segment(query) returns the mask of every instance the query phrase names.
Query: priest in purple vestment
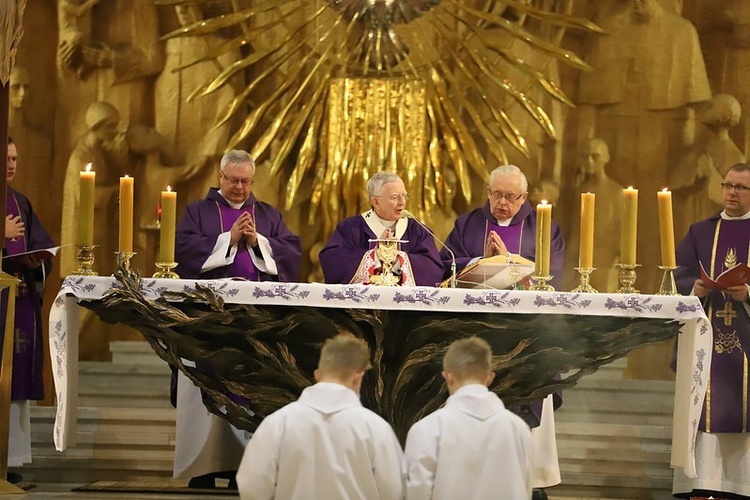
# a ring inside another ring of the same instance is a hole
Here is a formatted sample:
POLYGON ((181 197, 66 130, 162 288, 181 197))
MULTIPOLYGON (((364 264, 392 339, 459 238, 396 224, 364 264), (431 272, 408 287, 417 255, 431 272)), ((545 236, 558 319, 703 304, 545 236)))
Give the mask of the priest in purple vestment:
POLYGON ((219 178, 220 188, 210 188, 206 198, 188 206, 176 229, 176 272, 183 278, 200 278, 204 279, 238 277, 256 281, 297 281, 301 256, 301 240, 288 229, 284 223, 280 212, 268 204, 258 201, 252 193, 255 171, 254 159, 245 151, 233 150, 225 154, 221 161, 219 178))
MULTIPOLYGON (((496 168, 490 173, 487 189, 487 202, 481 207, 459 217, 445 243, 455 254, 457 272, 480 258, 502 255, 516 254, 531 260, 535 259, 536 212, 528 201, 528 181, 524 173, 515 165, 503 165, 496 168)), ((544 452, 535 454, 533 477, 534 488, 541 488, 560 483, 560 475, 554 431, 554 411, 563 403, 561 393, 555 393, 549 397, 551 401, 540 400, 513 410, 524 418, 534 430, 532 436, 535 442, 535 450, 544 452)), ((562 233, 556 222, 552 220, 550 256, 550 270, 553 277, 552 284, 558 288, 562 282, 565 246, 562 233)), ((447 269, 451 269, 452 257, 447 250, 443 248, 441 255, 447 269)), ((534 498, 545 498, 543 493, 536 491, 534 498)))
MULTIPOLYGON (((494 169, 490 174, 487 189, 487 202, 482 206, 459 217, 446 240, 446 244, 455 254, 457 273, 477 259, 499 255, 515 254, 534 261, 535 257, 536 212, 528 201, 528 182, 524 173, 515 165, 504 165, 494 169)), ((552 220, 551 235, 550 270, 553 277, 552 284, 556 287, 560 286, 564 264, 565 246, 562 233, 557 223, 552 220)), ((449 252, 443 248, 441 254, 446 269, 450 269, 452 259, 449 252)))
POLYGON ((408 199, 404 183, 397 174, 390 172, 378 172, 368 180, 367 189, 371 204, 371 209, 359 215, 347 218, 340 222, 319 255, 320 262, 326 283, 346 284, 351 283, 371 284, 377 280, 381 266, 375 251, 374 239, 392 239, 400 241, 398 259, 393 271, 398 277, 400 285, 436 286, 442 279, 444 268, 433 237, 427 229, 415 220, 406 217, 405 205, 408 199))
MULTIPOLYGON (((43 379, 44 344, 41 313, 42 305, 42 294, 46 278, 51 270, 51 259, 27 254, 21 255, 31 251, 52 248, 54 243, 38 219, 27 197, 8 185, 6 192, 5 246, 2 267, 4 271, 20 280, 16 293, 13 365, 11 384, 11 401, 9 455, 9 466, 18 466, 31 461, 29 400, 38 400, 44 398, 43 379)), ((6 181, 11 184, 17 169, 17 148, 12 139, 8 138, 6 181)), ((0 338, 4 335, 7 306, 7 288, 2 294, 2 305, 0 309, 0 338)))
MULTIPOLYGON (((681 469, 675 469, 673 492, 681 497, 713 495, 724 498, 726 493, 750 498, 750 428, 750 378, 747 361, 750 348, 750 287, 747 273, 724 287, 712 283, 719 275, 740 264, 748 264, 750 245, 750 164, 740 163, 730 168, 722 184, 724 211, 692 225, 676 251, 678 268, 675 273, 676 283, 681 293, 700 297, 713 328, 713 345, 709 381, 696 441, 696 456, 697 478, 686 478, 681 469), (711 281, 702 278, 701 267, 711 281)), ((686 367, 690 372, 700 367, 686 367)))
MULTIPOLYGON (((301 254, 301 240, 285 226, 280 212, 268 204, 258 201, 252 193, 255 171, 255 161, 246 151, 230 150, 221 159, 219 178, 220 188, 211 188, 205 198, 188 206, 176 229, 176 272, 183 278, 242 278, 254 281, 294 281, 298 279, 301 254)), ((174 478, 190 478, 189 487, 214 488, 216 477, 229 479, 231 487, 247 441, 247 436, 219 417, 208 412, 202 402, 200 390, 180 372, 176 386, 177 427, 175 441, 174 478)), ((196 368, 210 372, 211 366, 198 360, 196 368)))

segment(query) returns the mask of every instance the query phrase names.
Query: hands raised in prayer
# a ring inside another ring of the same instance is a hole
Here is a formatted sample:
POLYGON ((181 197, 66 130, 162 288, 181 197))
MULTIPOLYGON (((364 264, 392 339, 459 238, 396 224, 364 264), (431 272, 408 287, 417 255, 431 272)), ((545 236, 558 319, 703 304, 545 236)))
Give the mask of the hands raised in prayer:
POLYGON ((233 245, 238 244, 241 240, 245 241, 247 247, 251 248, 256 246, 258 241, 255 225, 252 217, 249 212, 243 212, 237 220, 235 221, 230 230, 231 234, 231 244, 233 245))
POLYGON ((497 255, 502 255, 506 256, 510 254, 506 246, 500 236, 494 231, 490 231, 486 242, 483 258, 491 257, 497 255))

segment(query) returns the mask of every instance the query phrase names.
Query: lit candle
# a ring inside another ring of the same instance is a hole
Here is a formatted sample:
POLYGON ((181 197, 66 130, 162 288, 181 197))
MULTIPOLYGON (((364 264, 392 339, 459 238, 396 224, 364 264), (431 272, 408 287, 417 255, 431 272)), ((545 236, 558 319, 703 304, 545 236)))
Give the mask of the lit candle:
POLYGON ((94 232, 94 212, 95 190, 95 173, 92 169, 92 163, 86 164, 86 170, 80 172, 79 183, 79 209, 78 232, 78 244, 82 246, 93 246, 94 232))
POLYGON ((160 243, 159 262, 168 263, 174 263, 175 238, 176 202, 176 193, 168 186, 166 191, 161 191, 161 202, 162 210, 160 226, 160 243))
POLYGON ((629 187, 623 190, 624 200, 624 209, 622 226, 621 245, 621 263, 625 265, 636 265, 637 227, 638 199, 638 190, 631 187, 629 187))
POLYGON ((579 268, 593 268, 594 223, 595 205, 595 193, 581 193, 581 208, 580 231, 580 235, 579 268))
POLYGON ((673 216, 671 192, 665 188, 661 191, 657 192, 659 217, 662 265, 666 267, 676 267, 675 244, 674 237, 673 216))
POLYGON ((535 272, 537 276, 550 276, 550 252, 551 232, 550 228, 551 224, 551 206, 545 199, 537 206, 536 250, 535 263, 535 272))
POLYGON ((131 253, 133 246, 133 178, 126 175, 120 178, 119 205, 119 251, 131 253))

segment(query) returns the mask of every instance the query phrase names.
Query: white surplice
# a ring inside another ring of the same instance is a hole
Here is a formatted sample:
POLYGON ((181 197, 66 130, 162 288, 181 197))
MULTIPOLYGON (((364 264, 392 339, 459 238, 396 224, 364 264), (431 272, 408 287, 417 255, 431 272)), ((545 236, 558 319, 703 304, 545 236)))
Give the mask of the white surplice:
POLYGON ((357 394, 345 386, 334 383, 320 382, 304 390, 299 399, 265 418, 254 434, 246 449, 237 474, 238 489, 242 500, 269 499, 283 500, 288 499, 364 499, 402 499, 404 490, 405 464, 400 445, 390 425, 378 415, 362 406, 357 394))
POLYGON ((478 499, 501 498, 505 500, 530 500, 532 493, 532 452, 531 432, 527 424, 518 416, 506 409, 499 397, 480 384, 472 384, 459 388, 447 401, 445 406, 414 424, 408 433, 405 450, 408 470, 407 500, 432 499, 478 499))
POLYGON ((178 375, 175 449, 173 478, 190 478, 216 472, 237 470, 248 439, 243 432, 234 427, 226 420, 210 412, 203 403, 200 389, 180 371, 178 375))

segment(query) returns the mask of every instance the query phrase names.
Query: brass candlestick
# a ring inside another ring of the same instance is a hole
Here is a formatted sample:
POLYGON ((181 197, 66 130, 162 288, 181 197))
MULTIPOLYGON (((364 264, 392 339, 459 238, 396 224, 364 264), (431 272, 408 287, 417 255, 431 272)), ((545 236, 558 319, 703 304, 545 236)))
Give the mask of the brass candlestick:
POLYGON ((578 286, 572 290, 572 292, 583 293, 598 293, 598 290, 594 289, 590 284, 590 274, 597 269, 596 268, 590 267, 578 267, 574 268, 580 273, 580 282, 578 286))
POLYGON ((674 266, 657 266, 664 271, 660 287, 657 295, 680 295, 677 289, 674 277, 674 270, 677 268, 674 266))
POLYGON ((159 270, 153 276, 153 278, 170 279, 180 279, 179 275, 171 270, 178 265, 176 262, 156 262, 155 265, 159 270))
POLYGON ((72 275, 87 276, 97 276, 97 273, 92 269, 95 259, 93 251, 98 245, 77 245, 78 251, 77 257, 78 269, 70 274, 72 275))
POLYGON ((547 283, 549 281, 554 277, 550 275, 543 276, 535 275, 530 276, 534 282, 530 287, 530 290, 535 291, 555 291, 555 288, 551 285, 547 283))
POLYGON ((641 266, 638 264, 617 264, 618 270, 619 268, 618 279, 620 286, 615 293, 632 294, 638 294, 641 292, 633 287, 633 286, 637 279, 636 268, 641 266))

